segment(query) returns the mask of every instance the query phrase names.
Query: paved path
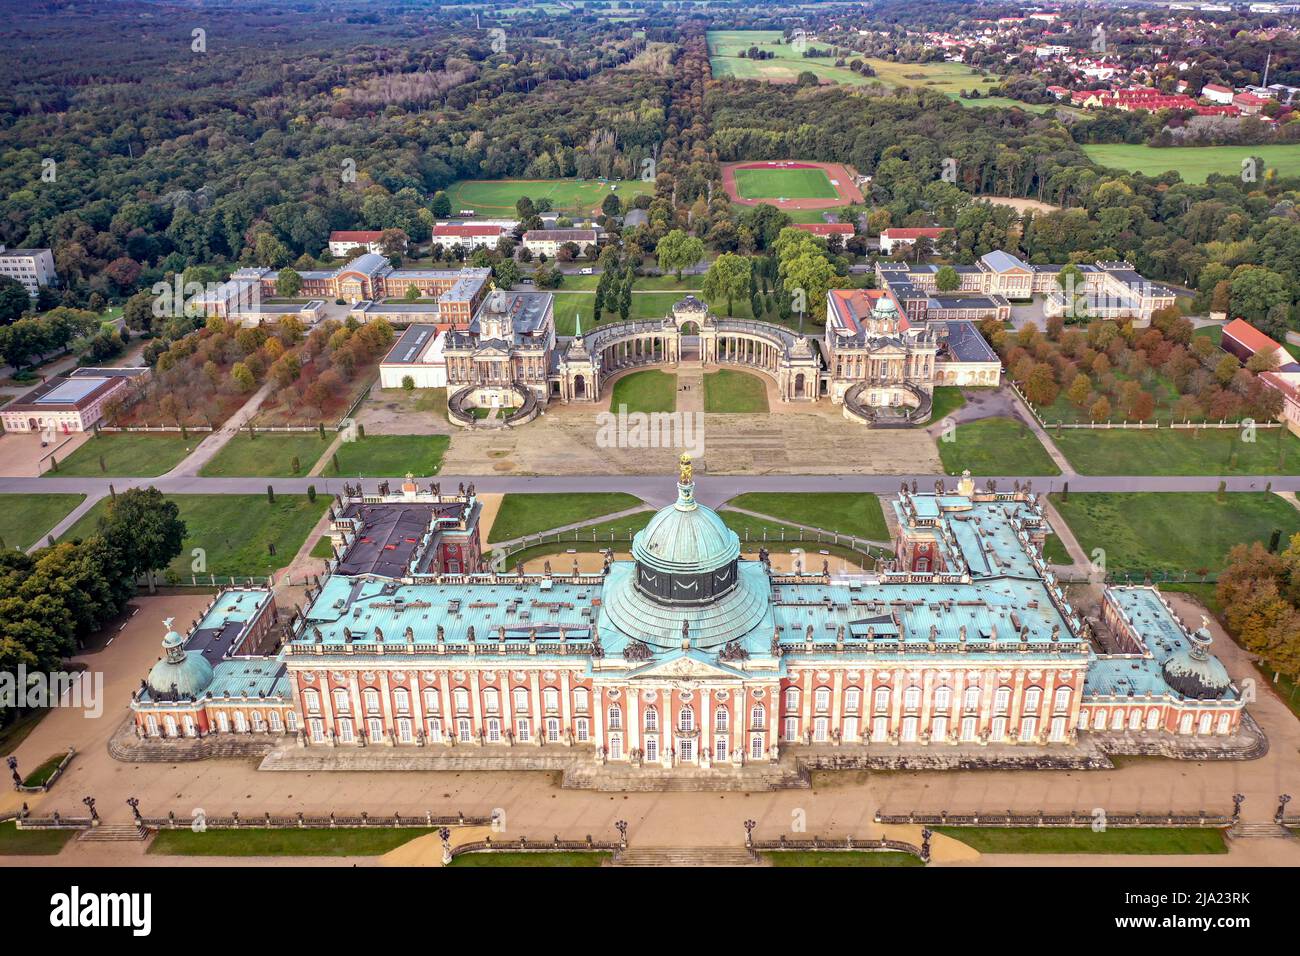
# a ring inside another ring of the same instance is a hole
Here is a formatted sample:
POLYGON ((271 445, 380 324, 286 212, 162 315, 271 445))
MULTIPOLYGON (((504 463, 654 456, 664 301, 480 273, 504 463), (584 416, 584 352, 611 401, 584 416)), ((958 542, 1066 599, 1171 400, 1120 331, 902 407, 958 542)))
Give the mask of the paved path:
POLYGON ((217 430, 207 435, 189 455, 162 477, 179 477, 198 476, 202 468, 216 456, 230 439, 236 435, 256 414, 260 406, 272 391, 274 382, 268 377, 267 381, 217 430))
POLYGON ((48 538, 52 536, 56 541, 70 529, 107 494, 103 493, 89 493, 83 501, 61 520, 40 539, 27 549, 27 553, 31 554, 48 545, 48 538))

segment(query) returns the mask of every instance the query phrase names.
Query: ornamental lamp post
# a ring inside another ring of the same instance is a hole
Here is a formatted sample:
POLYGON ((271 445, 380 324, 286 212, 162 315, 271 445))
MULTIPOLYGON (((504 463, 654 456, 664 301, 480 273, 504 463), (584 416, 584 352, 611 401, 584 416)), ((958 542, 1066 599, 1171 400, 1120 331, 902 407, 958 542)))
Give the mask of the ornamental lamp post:
POLYGON ((87 796, 83 798, 82 803, 88 808, 92 826, 98 826, 100 821, 95 805, 97 801, 91 796, 87 796))
POLYGON ((746 848, 752 848, 753 842, 752 834, 757 825, 756 821, 752 819, 746 819, 743 824, 746 831, 746 848))
POLYGON ((142 822, 142 818, 139 809, 139 799, 133 796, 126 799, 126 804, 131 808, 134 821, 139 826, 142 822))
POLYGON ((1245 795, 1240 793, 1234 793, 1232 797, 1233 804, 1232 821, 1234 825, 1239 822, 1241 813, 1241 806, 1245 799, 1245 795))
POLYGON ((451 831, 448 827, 443 827, 438 830, 438 835, 442 844, 442 864, 445 866, 450 864, 452 860, 450 840, 451 831))
POLYGON ((930 862, 931 850, 930 842, 933 832, 927 827, 922 829, 921 834, 922 838, 921 853, 921 858, 924 863, 930 862))
POLYGON ((6 764, 11 773, 15 790, 19 789, 22 783, 22 779, 17 770, 18 763, 17 758, 13 756, 9 756, 6 761, 6 764))
POLYGON ((614 825, 619 834, 620 846, 621 849, 626 849, 628 845, 627 836, 628 823, 624 820, 619 819, 614 825))
POLYGON ((1279 825, 1283 824, 1285 809, 1286 805, 1292 800, 1292 795, 1284 793, 1279 796, 1279 803, 1275 813, 1274 822, 1279 825))

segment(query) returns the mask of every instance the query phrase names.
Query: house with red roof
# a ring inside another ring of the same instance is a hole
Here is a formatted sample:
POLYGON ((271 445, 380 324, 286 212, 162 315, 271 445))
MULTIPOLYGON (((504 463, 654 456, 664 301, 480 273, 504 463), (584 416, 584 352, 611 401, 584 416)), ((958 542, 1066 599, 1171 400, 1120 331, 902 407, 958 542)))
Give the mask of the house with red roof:
POLYGON ((338 230, 331 232, 328 245, 331 256, 342 257, 349 255, 351 251, 359 247, 370 253, 383 254, 379 242, 383 231, 375 230, 338 230))
POLYGON ((846 241, 856 233, 852 224, 846 223, 806 223, 804 224, 795 224, 795 228, 802 230, 823 238, 828 238, 834 235, 838 235, 846 241))
POLYGON ((1223 327, 1221 344, 1223 349, 1238 358, 1244 364, 1257 353, 1267 353, 1275 355, 1277 362, 1276 370, 1286 372, 1300 372, 1300 365, 1283 346, 1242 318, 1236 318, 1223 327))
POLYGON ((495 249, 498 242, 505 232, 502 226, 495 224, 437 224, 432 231, 431 243, 445 247, 460 246, 468 251, 480 248, 495 249))
POLYGON ((1227 105, 1232 103, 1235 95, 1234 91, 1230 88, 1216 84, 1207 84, 1202 88, 1200 96, 1217 104, 1227 105))

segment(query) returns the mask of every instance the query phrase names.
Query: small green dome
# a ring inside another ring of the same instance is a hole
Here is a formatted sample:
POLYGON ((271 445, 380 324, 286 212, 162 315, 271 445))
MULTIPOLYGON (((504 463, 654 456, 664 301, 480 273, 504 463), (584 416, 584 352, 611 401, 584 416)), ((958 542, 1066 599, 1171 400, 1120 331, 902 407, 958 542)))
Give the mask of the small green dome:
POLYGON ((146 680, 151 695, 158 699, 197 699, 213 680, 213 667, 202 654, 184 650, 184 639, 175 630, 169 630, 162 643, 166 654, 151 669, 146 680))

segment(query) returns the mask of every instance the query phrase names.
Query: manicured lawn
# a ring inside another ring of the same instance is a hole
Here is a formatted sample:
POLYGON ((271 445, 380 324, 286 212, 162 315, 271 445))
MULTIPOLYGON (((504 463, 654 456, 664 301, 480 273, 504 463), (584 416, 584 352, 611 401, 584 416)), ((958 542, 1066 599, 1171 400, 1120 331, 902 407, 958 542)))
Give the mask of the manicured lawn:
POLYGON ((23 786, 36 787, 44 785, 67 756, 66 752, 52 756, 25 776, 23 782, 23 786))
POLYGON ((41 540, 55 525, 84 500, 85 496, 78 494, 10 494, 0 496, 0 549, 16 548, 24 550, 41 540))
POLYGON ((246 432, 241 432, 230 439, 222 448, 200 471, 200 475, 207 477, 247 476, 286 477, 307 475, 329 445, 330 432, 323 440, 317 432, 285 434, 279 433, 260 433, 251 439, 246 432), (295 457, 299 463, 296 472, 292 467, 295 457))
MULTIPOLYGON (((833 569, 835 559, 840 559, 859 565, 869 560, 865 555, 846 546, 816 540, 818 533, 778 522, 756 518, 724 508, 718 512, 726 525, 738 534, 742 553, 754 553, 764 546, 769 552, 780 553, 805 552, 803 567, 808 572, 819 572, 822 560, 830 560, 833 569)), ((873 554, 879 555, 886 549, 872 548, 873 554)))
POLYGON ((1095 833, 1090 827, 1064 828, 1013 827, 1008 828, 952 827, 936 827, 936 831, 954 838, 983 853, 1120 854, 1222 854, 1228 852, 1220 830, 1209 828, 1111 828, 1095 833))
POLYGON ((610 492, 606 493, 509 493, 504 496, 488 537, 489 542, 507 541, 637 507, 642 504, 641 500, 630 494, 610 492))
POLYGON ((918 867, 924 865, 921 860, 911 854, 898 852, 842 851, 774 851, 760 853, 775 867, 812 867, 831 868, 854 867, 918 867))
POLYGON ((311 557, 316 558, 327 559, 333 556, 332 542, 330 536, 324 535, 319 538, 313 547, 310 553, 311 557))
POLYGON ((938 421, 958 410, 966 405, 966 400, 961 388, 954 386, 939 386, 934 388, 932 403, 931 421, 938 421))
POLYGON ((1263 182, 1266 169, 1276 169, 1281 176, 1292 176, 1300 172, 1300 143, 1272 145, 1171 147, 1165 148, 1127 144, 1103 144, 1085 145, 1083 149, 1091 160, 1099 165, 1156 176, 1168 171, 1177 171, 1185 183, 1203 183, 1210 173, 1220 173, 1227 176, 1240 177, 1244 158, 1261 157, 1266 167, 1256 171, 1258 181, 1263 182))
POLYGON ((436 831, 429 828, 406 828, 384 827, 321 829, 210 829, 203 832, 195 832, 188 828, 159 830, 148 849, 148 854, 190 856, 372 856, 384 854, 416 838, 436 831))
MULTIPOLYGON (((782 41, 782 32, 777 30, 712 30, 707 33, 711 70, 715 78, 759 79, 785 83, 795 82, 800 72, 813 72, 821 81, 860 85, 871 81, 845 67, 836 67, 832 58, 806 58, 792 44, 782 41), (752 46, 758 46, 763 52, 774 54, 774 58, 759 60, 739 56, 740 51, 747 50, 752 46)), ((810 45, 820 48, 825 45, 811 41, 810 45)))
MULTIPOLYGON (((634 514, 582 527, 577 533, 579 538, 572 537, 573 532, 565 532, 564 540, 531 546, 512 554, 507 563, 506 569, 513 572, 518 562, 526 562, 553 555, 564 555, 571 549, 576 553, 596 553, 611 547, 616 551, 627 551, 630 547, 632 536, 646 526, 656 512, 647 509, 634 514)), ((564 562, 556 563, 557 570, 567 570, 564 562)))
POLYGON ((450 865, 454 867, 510 867, 515 868, 558 867, 599 867, 612 855, 607 852, 592 851, 564 852, 540 851, 535 853, 514 851, 469 852, 455 857, 450 865))
POLYGON ((953 476, 968 468, 975 476, 1003 475, 1008 476, 1059 475, 1059 470, 1030 428, 1015 420, 1004 418, 987 418, 959 425, 955 428, 953 441, 936 441, 945 472, 953 476))
MULTIPOLYGON (((191 575, 244 576, 266 575, 284 566, 291 560, 327 507, 329 500, 323 493, 312 504, 305 495, 277 494, 273 504, 263 495, 175 495, 167 497, 178 505, 187 529, 181 552, 165 572, 181 582, 188 583, 191 575), (192 554, 193 549, 202 549, 204 565, 201 571, 192 567, 199 557, 192 554), (275 556, 268 553, 268 544, 275 544, 275 556)), ((107 499, 99 502, 65 534, 64 539, 83 538, 93 534, 107 505, 107 499)))
POLYGON ((45 855, 58 854, 77 831, 73 830, 31 830, 19 831, 13 821, 0 823, 0 856, 45 855))
POLYGON ((194 450, 208 433, 190 433, 186 439, 177 434, 159 434, 118 432, 101 434, 92 438, 69 455, 67 459, 58 463, 57 469, 44 472, 50 477, 89 476, 125 476, 154 477, 169 471, 194 450), (100 458, 105 466, 101 469, 100 458))
POLYGON ((402 477, 408 472, 420 478, 438 474, 451 437, 443 435, 369 435, 352 442, 342 442, 335 451, 339 467, 335 468, 332 460, 326 463, 324 473, 328 475, 387 477, 402 477))
POLYGON ((703 375, 704 411, 710 413, 741 413, 746 414, 767 413, 769 409, 766 382, 759 376, 729 369, 720 370, 703 375))
POLYGON ((618 415, 623 405, 629 413, 639 413, 674 412, 676 405, 677 375, 653 369, 649 369, 624 375, 615 382, 610 403, 610 410, 618 415))
POLYGON ((824 170, 817 168, 738 168, 735 175, 739 196, 746 199, 799 198, 834 199, 838 195, 824 170))
POLYGON ((1295 473, 1300 467, 1300 439, 1283 428, 1256 431, 1254 442, 1244 442, 1238 429, 1207 429, 1189 430, 1161 428, 1156 430, 1102 430, 1074 429, 1048 430, 1055 444, 1081 474, 1098 475, 1270 475, 1295 473))
POLYGON ((889 535, 879 498, 871 494, 839 492, 835 493, 746 493, 727 501, 728 506, 749 510, 781 520, 874 540, 887 540, 889 535))
POLYGON ((652 193, 654 183, 637 180, 628 180, 604 182, 598 180, 562 179, 534 180, 506 179, 502 180, 462 180, 452 184, 447 191, 453 215, 464 209, 474 209, 481 218, 516 218, 516 200, 525 196, 533 200, 550 199, 553 211, 577 213, 586 216, 598 211, 605 196, 614 191, 626 205, 638 195, 652 193))
POLYGON ((1300 531, 1300 513, 1288 501, 1269 493, 1230 493, 1221 502, 1215 493, 1070 493, 1067 499, 1054 494, 1054 504, 1089 555, 1097 548, 1105 550, 1107 570, 1113 573, 1140 573, 1148 571, 1179 573, 1203 568, 1218 571, 1227 552, 1234 544, 1259 540, 1267 543, 1274 529, 1281 529, 1283 546, 1292 534, 1300 531))
POLYGON ((1063 564, 1067 565, 1073 563, 1070 555, 1058 536, 1050 533, 1046 538, 1043 551, 1046 561, 1051 564, 1063 564))

